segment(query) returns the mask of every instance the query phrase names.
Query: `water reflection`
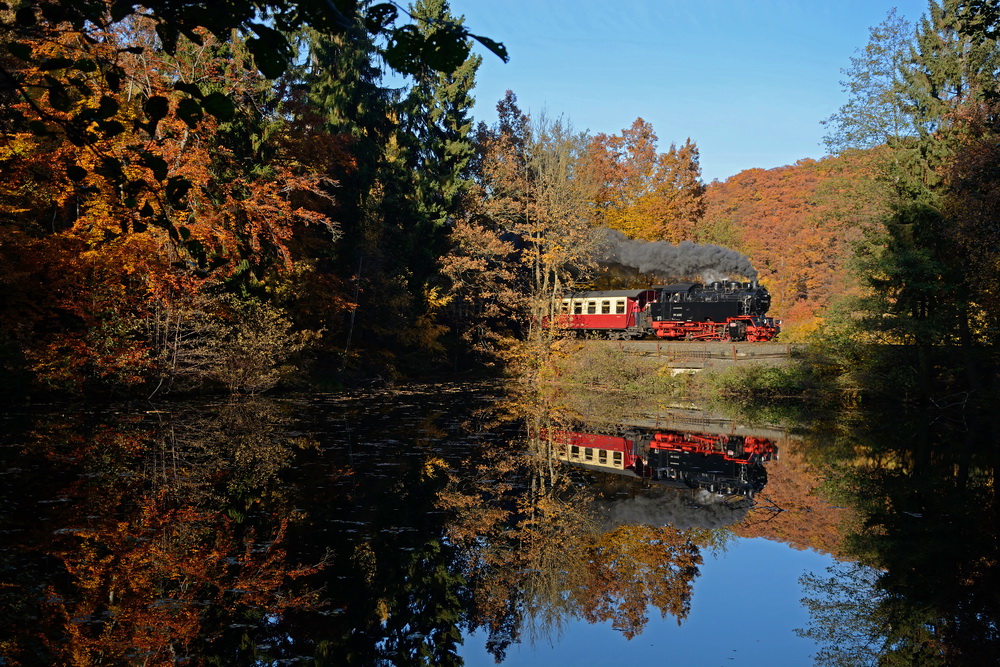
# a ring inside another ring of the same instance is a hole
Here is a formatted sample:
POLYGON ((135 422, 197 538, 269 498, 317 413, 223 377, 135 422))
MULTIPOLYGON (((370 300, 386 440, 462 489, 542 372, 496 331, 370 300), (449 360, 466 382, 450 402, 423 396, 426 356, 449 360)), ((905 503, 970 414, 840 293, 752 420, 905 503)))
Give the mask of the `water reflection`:
POLYGON ((804 578, 812 623, 800 632, 822 643, 817 664, 894 664, 997 665, 1000 654, 998 576, 997 483, 997 419, 985 420, 970 412, 942 410, 932 414, 899 412, 840 415, 839 423, 815 430, 808 442, 811 457, 828 472, 830 494, 854 509, 859 522, 844 531, 844 550, 850 562, 823 575, 804 578))
POLYGON ((273 403, 251 403, 204 406, 171 414, 150 411, 103 414, 68 411, 22 418, 22 441, 4 441, 3 567, 3 658, 15 664, 162 664, 171 662, 219 660, 245 639, 244 626, 265 624, 265 619, 293 608, 313 608, 319 598, 305 588, 293 593, 289 584, 315 568, 289 561, 284 550, 287 526, 294 518, 276 476, 296 450, 314 443, 279 432, 283 418, 273 403))
POLYGON ((550 436, 557 442, 556 457, 582 468, 602 472, 625 474, 677 488, 700 489, 720 495, 741 495, 751 498, 766 486, 767 474, 763 463, 777 458, 777 447, 772 439, 743 435, 696 432, 667 429, 629 430, 619 435, 557 431, 550 436))
POLYGON ((746 434, 681 430, 662 425, 652 429, 631 425, 601 431, 547 395, 520 396, 516 404, 524 428, 520 437, 492 448, 475 471, 458 477, 442 496, 442 505, 453 511, 454 519, 448 527, 449 542, 456 546, 471 593, 470 629, 479 629, 487 636, 486 649, 501 661, 511 643, 557 637, 560 629, 575 621, 609 622, 629 640, 643 632, 652 611, 682 622, 690 613, 693 583, 699 574, 705 548, 717 548, 724 537, 713 531, 746 515, 753 497, 767 484, 763 464, 778 454, 773 440, 746 434))
POLYGON ((501 662, 513 645, 557 637, 570 624, 607 622, 629 639, 644 633, 654 615, 684 623, 691 617, 695 585, 713 554, 743 536, 836 555, 838 567, 802 578, 812 621, 800 633, 816 642, 818 664, 870 664, 915 656, 928 664, 993 664, 997 643, 996 427, 993 423, 902 415, 834 415, 825 424, 804 425, 794 439, 781 430, 748 427, 694 410, 606 411, 591 420, 553 395, 500 396, 498 387, 444 384, 387 391, 232 403, 177 404, 137 410, 131 405, 92 413, 66 409, 7 417, 0 449, 3 476, 0 497, 0 664, 261 664, 460 665, 462 639, 475 632, 501 662))

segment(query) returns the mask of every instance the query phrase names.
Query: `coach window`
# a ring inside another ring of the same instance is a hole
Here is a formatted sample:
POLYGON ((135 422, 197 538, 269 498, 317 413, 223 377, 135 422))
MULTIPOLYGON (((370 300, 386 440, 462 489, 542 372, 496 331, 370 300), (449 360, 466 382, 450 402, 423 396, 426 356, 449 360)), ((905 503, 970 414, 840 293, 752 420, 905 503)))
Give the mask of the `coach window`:
POLYGON ((561 304, 560 312, 567 315, 570 311, 570 300, 563 300, 561 304))
POLYGON ((626 311, 626 299, 620 299, 616 301, 615 310, 616 314, 624 314, 626 311))
POLYGON ((573 312, 575 315, 579 315, 583 314, 583 301, 574 301, 573 306, 573 312))
POLYGON ((603 464, 607 464, 607 451, 605 450, 599 450, 598 455, 598 459, 599 463, 603 464))
POLYGON ((580 450, 579 446, 575 445, 572 445, 570 449, 570 454, 571 458, 579 458, 580 456, 580 450))
POLYGON ((596 314, 597 310, 597 300, 587 300, 587 314, 596 314))
POLYGON ((593 459, 593 449, 591 448, 585 448, 584 451, 584 457, 586 461, 592 461, 593 459))
POLYGON ((611 302, 608 300, 603 300, 601 303, 601 314, 611 314, 611 302))
POLYGON ((623 457, 622 452, 616 451, 613 454, 613 464, 617 467, 621 467, 623 462, 623 457))

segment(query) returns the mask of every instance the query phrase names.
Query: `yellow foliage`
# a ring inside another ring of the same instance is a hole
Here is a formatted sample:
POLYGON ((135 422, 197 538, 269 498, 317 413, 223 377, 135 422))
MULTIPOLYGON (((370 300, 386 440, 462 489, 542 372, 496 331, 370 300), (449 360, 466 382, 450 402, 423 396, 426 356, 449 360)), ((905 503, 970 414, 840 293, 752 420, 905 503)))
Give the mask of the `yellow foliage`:
POLYGON ((424 460, 421 470, 421 479, 426 480, 436 477, 443 471, 447 470, 448 466, 442 457, 431 456, 424 460))
POLYGON ((449 294, 439 286, 430 286, 429 288, 425 288, 424 293, 425 300, 429 308, 434 309, 442 308, 450 303, 454 298, 452 294, 449 294))

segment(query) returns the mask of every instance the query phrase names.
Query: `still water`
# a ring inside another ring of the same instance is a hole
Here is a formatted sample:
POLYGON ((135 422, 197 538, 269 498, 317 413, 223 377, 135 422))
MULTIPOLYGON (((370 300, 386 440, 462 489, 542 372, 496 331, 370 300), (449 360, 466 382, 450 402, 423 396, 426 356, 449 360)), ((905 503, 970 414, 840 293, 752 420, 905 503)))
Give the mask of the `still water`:
POLYGON ((130 665, 134 664, 605 665, 636 659, 648 664, 739 665, 998 664, 996 427, 962 414, 837 415, 780 428, 740 423, 700 409, 514 393, 493 385, 433 384, 374 391, 257 400, 37 408, 4 414, 0 455, 0 665, 130 665))

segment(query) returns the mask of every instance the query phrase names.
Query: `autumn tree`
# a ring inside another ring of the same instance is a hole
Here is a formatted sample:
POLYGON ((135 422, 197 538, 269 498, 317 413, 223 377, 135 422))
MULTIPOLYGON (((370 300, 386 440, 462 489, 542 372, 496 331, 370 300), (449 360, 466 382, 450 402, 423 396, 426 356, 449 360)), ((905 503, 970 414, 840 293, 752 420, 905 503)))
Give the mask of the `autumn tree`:
POLYGON ((523 257, 528 269, 532 288, 529 306, 529 321, 533 324, 528 339, 537 342, 545 342, 553 330, 540 326, 543 321, 554 321, 565 292, 596 263, 601 236, 594 228, 589 204, 596 184, 580 166, 584 156, 585 136, 574 131, 571 125, 562 118, 553 120, 541 114, 532 127, 527 163, 529 178, 523 218, 510 230, 530 243, 523 257))
POLYGON ((783 320, 783 336, 793 339, 805 337, 822 323, 832 303, 855 288, 847 275, 854 243, 859 240, 863 229, 877 227, 888 210, 890 191, 886 182, 880 179, 885 158, 876 151, 847 151, 842 155, 817 161, 803 160, 793 165, 767 170, 759 169, 745 170, 724 181, 709 184, 706 195, 706 211, 701 228, 723 236, 708 236, 705 240, 721 242, 749 256, 773 298, 771 313, 783 320))
POLYGON ((521 277, 517 265, 517 254, 514 243, 497 234, 495 229, 473 220, 463 218, 456 221, 449 231, 450 250, 440 259, 440 274, 449 281, 448 294, 450 300, 446 310, 447 320, 452 331, 481 363, 492 365, 502 358, 523 329, 521 277))
POLYGON ((954 165, 965 160, 962 147, 977 144, 985 126, 971 119, 980 118, 998 94, 995 73, 1000 67, 1000 47, 990 26, 977 21, 976 6, 949 0, 930 3, 929 14, 922 19, 912 46, 910 65, 904 69, 903 103, 917 121, 917 136, 899 142, 894 151, 893 177, 899 199, 894 213, 886 219, 884 230, 869 236, 861 254, 861 272, 871 291, 860 304, 865 327, 885 340, 910 344, 916 349, 920 394, 926 398, 932 390, 931 346, 960 345, 969 356, 963 363, 973 387, 978 384, 971 348, 992 339, 992 334, 981 324, 991 318, 982 305, 991 302, 990 289, 983 287, 983 277, 990 272, 996 254, 982 250, 982 239, 990 239, 993 225, 985 219, 958 212, 975 209, 977 196, 961 184, 971 178, 978 181, 977 188, 989 189, 993 178, 983 173, 959 175, 954 165), (969 256, 976 257, 976 268, 970 272, 969 256))
POLYGON ((402 317, 411 326, 390 328, 418 348, 440 333, 426 305, 436 300, 424 282, 439 245, 422 243, 416 230, 416 186, 399 150, 393 95, 376 83, 378 57, 406 75, 453 70, 467 60, 474 40, 505 57, 503 46, 469 32, 446 13, 419 19, 392 3, 234 2, 214 13, 187 3, 151 3, 140 12, 134 5, 94 0, 69 5, 41 0, 4 10, 0 79, 6 103, 0 163, 10 184, 0 213, 16 221, 5 230, 4 255, 13 262, 3 281, 16 287, 10 319, 0 336, 6 366, 60 387, 180 387, 199 374, 209 350, 196 349, 245 315, 269 310, 293 323, 292 333, 351 328, 342 317, 353 286, 355 303, 363 292, 362 274, 387 278, 372 290, 401 297, 384 312, 402 317), (340 41, 336 58, 323 58, 326 80, 300 69, 298 35, 306 30, 315 44, 340 41), (419 257, 421 279, 406 270, 419 257), (59 283, 38 289, 50 271, 59 283), (172 383, 174 372, 186 375, 185 383, 172 383))
MULTIPOLYGON (((178 367, 170 359, 182 338, 193 344, 211 344, 209 329, 169 324, 191 321, 197 307, 209 320, 240 317, 218 294, 227 291, 248 299, 264 298, 263 283, 292 268, 294 258, 289 243, 294 231, 314 224, 335 231, 323 211, 323 176, 294 164, 287 153, 267 143, 266 124, 274 122, 278 101, 251 67, 247 52, 238 40, 224 45, 205 35, 200 45, 181 39, 173 57, 153 47, 157 38, 150 20, 114 24, 90 50, 119 53, 116 67, 129 78, 109 88, 102 70, 91 71, 86 85, 107 90, 98 101, 75 88, 59 93, 46 78, 55 70, 20 60, 16 76, 32 92, 8 109, 6 143, 5 171, 15 184, 8 214, 15 212, 39 174, 48 172, 46 226, 37 218, 19 216, 10 228, 16 268, 32 267, 32 279, 18 289, 28 289, 49 270, 56 276, 34 313, 12 333, 37 377, 56 386, 124 387, 145 385, 178 367), (226 123, 186 104, 185 82, 198 81, 241 103, 226 111, 226 123), (256 169, 242 170, 254 140, 261 149, 256 169), (151 122, 121 123, 116 115, 152 113, 151 122), (66 128, 85 121, 92 134, 78 140, 66 128), (44 128, 27 119, 40 107, 48 109, 44 128)), ((75 55, 84 34, 55 31, 51 41, 39 40, 35 48, 65 69, 65 60, 75 55)))
MULTIPOLYGON (((412 73, 425 66, 450 71, 468 57, 473 39, 505 60, 508 56, 502 44, 470 32, 458 23, 440 21, 432 40, 417 28, 418 19, 405 13, 401 26, 399 7, 393 3, 324 2, 316 0, 276 0, 268 2, 228 2, 216 12, 206 12, 198 2, 151 0, 141 8, 133 3, 110 0, 86 0, 68 5, 50 0, 33 0, 9 9, 5 4, 0 19, 10 40, 10 52, 22 60, 34 59, 32 39, 58 40, 61 33, 82 35, 77 46, 90 56, 48 62, 50 73, 41 87, 52 92, 58 105, 72 89, 95 102, 105 89, 85 82, 87 78, 74 76, 98 71, 108 75, 105 82, 111 90, 128 78, 113 52, 101 51, 99 35, 140 17, 151 22, 160 48, 172 57, 185 40, 199 45, 208 34, 223 43, 235 35, 247 45, 256 69, 268 79, 277 79, 291 68, 298 55, 292 36, 307 26, 326 36, 339 36, 362 24, 369 35, 385 40, 382 54, 388 64, 399 72, 412 73)), ((229 116, 234 103, 223 92, 202 90, 199 83, 184 82, 185 112, 193 117, 208 114, 221 118, 229 116)), ((88 113, 61 119, 48 113, 44 106, 33 106, 35 119, 54 122, 84 145, 91 145, 93 136, 88 113)), ((27 98, 37 84, 22 77, 20 70, 4 68, 0 72, 5 87, 27 98)), ((158 106, 144 110, 144 120, 154 123, 162 116, 158 106)), ((101 120, 110 120, 115 111, 105 106, 101 120)), ((114 124, 98 128, 103 133, 114 132, 114 124)), ((130 52, 141 54, 143 47, 133 46, 130 52)))
MULTIPOLYGON (((206 408, 124 414, 112 419, 93 420, 85 411, 38 417, 23 455, 38 461, 37 473, 46 476, 46 493, 57 493, 67 501, 31 518, 37 524, 8 546, 37 564, 23 593, 21 611, 37 620, 31 626, 5 622, 4 651, 6 658, 24 663, 45 662, 69 665, 133 661, 138 654, 151 663, 161 663, 245 651, 248 628, 260 624, 260 632, 268 633, 266 616, 274 618, 295 609, 316 609, 318 596, 298 586, 303 576, 316 573, 318 562, 302 566, 286 553, 288 520, 293 508, 279 487, 280 476, 299 450, 313 445, 307 438, 288 437, 282 430, 284 418, 277 404, 253 401, 206 408), (246 623, 234 633, 234 620, 246 623)), ((10 609, 4 596, 4 620, 10 609)))
MULTIPOLYGON (((479 128, 476 185, 470 192, 470 223, 492 237, 488 242, 497 252, 513 252, 516 265, 516 288, 520 296, 515 319, 520 321, 530 342, 540 350, 545 349, 554 330, 541 323, 553 321, 564 293, 595 264, 601 236, 594 226, 591 206, 594 184, 590 170, 583 168, 586 139, 564 119, 552 119, 542 113, 534 121, 520 110, 514 94, 509 91, 498 104, 498 121, 492 128, 479 128)), ((477 252, 467 243, 459 252, 463 255, 477 252)), ((504 257, 493 255, 490 262, 507 261, 504 257)))
POLYGON ((682 622, 690 611, 692 586, 702 560, 699 547, 684 532, 670 526, 635 525, 619 527, 600 536, 588 549, 588 563, 593 579, 576 591, 585 618, 591 622, 612 622, 614 628, 630 639, 641 633, 648 621, 647 610, 651 607, 659 609, 664 618, 671 616, 682 622))
POLYGON ((594 200, 600 223, 607 227, 620 230, 633 238, 667 241, 673 243, 693 239, 697 224, 705 211, 703 198, 705 187, 701 180, 698 147, 689 139, 680 147, 673 143, 666 153, 657 153, 657 136, 649 123, 640 118, 618 135, 599 134, 592 138, 588 146, 588 158, 599 188, 594 200))
POLYGON ((509 645, 525 636, 538 641, 559 632, 572 619, 581 618, 590 622, 611 622, 628 640, 641 633, 648 621, 648 609, 658 609, 664 617, 685 618, 690 608, 692 585, 701 562, 700 549, 687 533, 668 526, 626 525, 605 532, 598 529, 593 487, 581 481, 559 456, 566 445, 560 406, 541 395, 529 392, 522 396, 513 396, 506 408, 515 416, 523 434, 509 443, 496 443, 472 473, 455 477, 440 495, 439 506, 449 512, 448 541, 456 547, 457 565, 467 581, 471 595, 470 625, 488 633, 487 648, 500 661, 509 645))

